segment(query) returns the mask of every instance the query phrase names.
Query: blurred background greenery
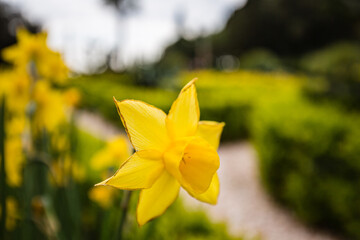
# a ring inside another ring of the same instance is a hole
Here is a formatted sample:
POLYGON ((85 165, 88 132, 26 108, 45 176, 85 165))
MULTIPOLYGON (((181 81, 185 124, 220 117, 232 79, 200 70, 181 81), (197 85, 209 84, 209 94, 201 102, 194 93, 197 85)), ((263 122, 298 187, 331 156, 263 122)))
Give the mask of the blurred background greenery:
MULTIPOLYGON (((347 239, 360 239, 360 3, 356 0, 309 0, 297 1, 275 0, 249 0, 238 9, 232 9, 227 22, 221 31, 189 38, 182 14, 176 15, 178 39, 164 49, 160 58, 150 61, 139 60, 120 69, 113 63, 118 53, 118 47, 103 53, 105 60, 93 65, 86 73, 68 69, 59 54, 47 48, 45 35, 39 33, 44 28, 40 22, 29 21, 24 13, 7 2, 0 2, 0 41, 1 57, 0 92, 2 96, 0 136, 1 140, 0 192, 1 212, 0 239, 111 239, 115 237, 122 212, 121 203, 124 192, 106 188, 93 188, 94 184, 110 175, 131 152, 130 146, 121 136, 110 141, 104 141, 78 129, 75 123, 78 109, 94 111, 119 127, 119 119, 111 97, 139 99, 168 111, 180 88, 193 77, 198 77, 197 86, 202 118, 226 122, 222 141, 249 140, 257 149, 261 180, 269 195, 304 223, 315 228, 324 229, 347 239), (19 33, 20 28, 39 35, 19 33), (19 49, 11 48, 16 43, 19 49)), ((138 228, 134 219, 136 199, 133 195, 131 201, 129 218, 123 233, 123 239, 239 239, 228 235, 226 225, 212 222, 204 212, 187 210, 180 199, 164 215, 142 228, 138 228)), ((142 1, 113 1, 105 1, 121 19, 142 9, 142 1)))

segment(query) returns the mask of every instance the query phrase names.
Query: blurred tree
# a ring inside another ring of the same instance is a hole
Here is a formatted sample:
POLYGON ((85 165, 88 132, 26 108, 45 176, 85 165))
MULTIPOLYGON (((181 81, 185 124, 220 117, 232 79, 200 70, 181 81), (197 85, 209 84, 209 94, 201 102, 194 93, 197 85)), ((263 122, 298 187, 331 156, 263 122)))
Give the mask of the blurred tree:
POLYGON ((228 23, 224 31, 214 36, 214 50, 216 55, 231 53, 235 55, 240 55, 246 50, 258 47, 264 47, 270 49, 276 53, 282 55, 297 55, 323 46, 341 39, 354 40, 360 40, 360 1, 354 0, 319 0, 315 1, 311 0, 294 1, 280 0, 249 0, 245 7, 236 11, 228 23))
MULTIPOLYGON (((230 19, 222 32, 202 39, 201 42, 211 42, 211 46, 209 56, 212 56, 212 62, 214 66, 217 58, 224 55, 240 56, 252 49, 268 49, 276 55, 280 57, 291 57, 298 56, 309 51, 317 49, 341 40, 360 41, 360 1, 356 0, 316 0, 289 1, 287 0, 248 0, 247 4, 242 8, 237 10, 230 19)), ((189 59, 187 66, 195 66, 191 63, 196 59, 196 50, 199 43, 199 39, 188 41, 181 39, 166 50, 162 60, 158 64, 163 64, 164 60, 169 58, 169 55, 182 55, 181 59, 189 59)))
POLYGON ((129 12, 137 9, 138 7, 136 1, 124 0, 104 0, 105 4, 109 5, 115 8, 119 13, 120 14, 125 15, 129 13, 129 12))
POLYGON ((266 49, 254 49, 246 52, 240 57, 240 67, 244 69, 256 70, 267 71, 272 71, 283 70, 283 64, 280 58, 276 57, 278 56, 266 49))
POLYGON ((124 25, 122 24, 125 16, 130 14, 133 13, 139 9, 138 5, 136 0, 103 0, 106 4, 112 7, 116 10, 117 14, 117 23, 115 26, 115 34, 117 43, 114 48, 110 54, 108 58, 107 66, 108 66, 113 70, 117 70, 120 66, 121 68, 121 63, 119 59, 121 48, 121 43, 123 42, 126 35, 126 30, 124 25))

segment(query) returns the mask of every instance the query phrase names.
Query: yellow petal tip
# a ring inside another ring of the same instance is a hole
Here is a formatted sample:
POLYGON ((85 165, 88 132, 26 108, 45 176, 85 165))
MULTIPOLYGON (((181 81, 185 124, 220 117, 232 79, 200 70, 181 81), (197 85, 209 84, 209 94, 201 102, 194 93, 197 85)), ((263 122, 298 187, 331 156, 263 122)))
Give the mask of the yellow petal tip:
POLYGON ((147 223, 145 222, 139 222, 139 220, 137 220, 137 223, 139 227, 141 227, 145 224, 147 223))
POLYGON ((110 182, 108 181, 111 180, 112 177, 110 177, 101 182, 94 185, 95 187, 98 186, 110 186, 106 183, 110 182))
POLYGON ((107 186, 106 181, 104 181, 99 183, 98 183, 94 185, 94 187, 101 186, 106 186, 106 184, 107 186))
POLYGON ((193 79, 186 84, 182 89, 181 92, 184 92, 185 91, 193 85, 195 84, 195 83, 198 79, 199 78, 195 78, 193 79))
POLYGON ((218 201, 218 197, 217 196, 215 200, 210 200, 206 203, 213 205, 216 205, 218 201))

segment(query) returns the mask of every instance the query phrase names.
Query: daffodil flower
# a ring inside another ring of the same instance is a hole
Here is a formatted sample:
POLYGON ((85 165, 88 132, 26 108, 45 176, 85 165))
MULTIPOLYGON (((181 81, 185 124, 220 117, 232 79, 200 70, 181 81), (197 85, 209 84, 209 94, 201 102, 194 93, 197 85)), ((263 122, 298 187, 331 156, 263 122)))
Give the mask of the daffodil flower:
POLYGON ((17 68, 21 69, 26 70, 30 62, 35 63, 37 74, 46 79, 56 83, 61 84, 65 83, 68 78, 69 70, 65 64, 60 54, 51 50, 47 45, 47 33, 41 33, 33 34, 24 29, 19 29, 17 32, 17 37, 18 43, 9 47, 5 48, 2 52, 2 57, 7 61, 14 64, 17 68))
POLYGON ((125 127, 129 138, 136 152, 125 162, 113 176, 97 185, 109 185, 121 189, 133 190, 141 189, 136 213, 138 224, 143 225, 150 220, 164 213, 169 206, 174 202, 178 195, 180 187, 184 188, 189 194, 198 200, 212 204, 216 204, 219 191, 219 180, 216 172, 220 164, 217 152, 220 137, 224 124, 210 121, 199 121, 200 115, 194 78, 181 91, 177 99, 172 105, 168 116, 161 110, 144 102, 133 100, 118 101, 114 98, 118 112, 125 127))

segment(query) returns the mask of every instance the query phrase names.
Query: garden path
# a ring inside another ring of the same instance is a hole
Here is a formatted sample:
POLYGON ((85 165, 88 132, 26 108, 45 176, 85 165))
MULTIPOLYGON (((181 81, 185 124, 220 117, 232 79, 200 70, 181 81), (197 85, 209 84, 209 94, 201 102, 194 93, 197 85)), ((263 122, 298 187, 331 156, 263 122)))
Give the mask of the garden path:
MULTIPOLYGON (((198 209, 204 209, 213 221, 226 223, 231 234, 236 236, 240 235, 249 238, 260 236, 263 240, 337 240, 339 239, 325 233, 312 230, 304 226, 293 217, 290 212, 283 209, 275 204, 265 192, 260 182, 258 170, 256 153, 252 145, 248 142, 233 142, 220 145, 219 153, 221 161, 221 166, 219 172, 219 176, 221 184, 221 189, 218 204, 214 206, 202 203, 192 198, 184 191, 181 192, 181 196, 189 208, 198 209)), ((79 111, 77 114, 77 123, 78 127, 89 132, 95 136, 104 139, 108 139, 118 134, 125 134, 119 128, 107 122, 98 115, 85 111, 79 111)))

